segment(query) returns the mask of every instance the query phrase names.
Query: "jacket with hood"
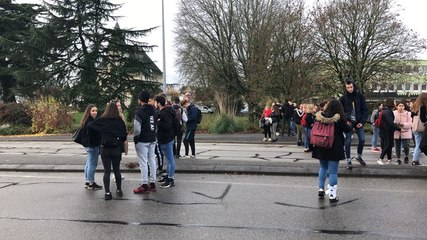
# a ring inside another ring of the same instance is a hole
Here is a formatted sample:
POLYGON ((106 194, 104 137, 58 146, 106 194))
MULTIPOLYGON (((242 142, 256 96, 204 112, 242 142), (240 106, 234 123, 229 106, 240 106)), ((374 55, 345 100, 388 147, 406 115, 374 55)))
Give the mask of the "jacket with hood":
POLYGON ((81 130, 80 132, 81 140, 81 144, 85 147, 89 147, 93 148, 94 147, 99 146, 101 136, 96 132, 91 132, 91 134, 90 135, 87 126, 90 122, 94 121, 94 117, 93 119, 90 115, 87 120, 84 124, 84 126, 81 130))
POLYGON ((157 137, 158 141, 160 144, 164 144, 174 140, 176 135, 177 124, 175 111, 169 106, 165 106, 167 107, 162 108, 159 113, 158 115, 157 126, 158 124, 157 137))
POLYGON ((312 154, 313 158, 324 160, 338 161, 344 159, 345 159, 344 144, 345 143, 344 139, 344 135, 343 133, 352 131, 352 127, 347 124, 345 120, 341 120, 340 116, 338 113, 332 116, 328 116, 321 112, 316 112, 316 121, 320 121, 320 122, 329 124, 334 123, 334 141, 332 147, 328 149, 326 148, 318 147, 314 146, 312 154))
POLYGON ((352 93, 346 92, 340 99, 340 101, 343 107, 346 114, 347 121, 350 121, 356 124, 360 123, 364 124, 367 122, 368 116, 368 110, 365 97, 359 92, 355 84, 353 82, 353 88, 354 88, 352 93), (355 120, 351 121, 352 110, 353 112, 353 107, 354 105, 355 115, 355 120))
POLYGON ((199 113, 197 108, 194 104, 190 104, 187 109, 187 116, 186 129, 197 129, 197 118, 199 113))
POLYGON ((136 113, 134 121, 134 140, 135 144, 142 142, 146 143, 151 142, 156 142, 157 120, 157 115, 156 111, 152 105, 144 103, 136 113))

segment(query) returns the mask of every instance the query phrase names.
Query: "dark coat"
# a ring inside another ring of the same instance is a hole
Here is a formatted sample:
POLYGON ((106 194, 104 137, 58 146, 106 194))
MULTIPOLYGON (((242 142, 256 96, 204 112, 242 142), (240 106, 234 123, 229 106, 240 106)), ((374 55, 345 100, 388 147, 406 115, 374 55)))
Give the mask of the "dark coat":
POLYGON ((99 144, 101 136, 96 132, 92 132, 90 135, 86 125, 95 120, 90 116, 89 116, 87 120, 84 124, 84 127, 80 130, 81 144, 85 147, 94 147, 99 146, 99 144))
POLYGON ((382 116, 380 130, 383 131, 392 132, 397 131, 401 131, 401 128, 397 125, 394 122, 395 117, 393 111, 390 109, 386 107, 384 107, 382 111, 382 116))
POLYGON ((330 117, 324 115, 319 111, 316 115, 316 121, 319 121, 323 123, 334 123, 334 141, 332 146, 330 149, 319 147, 313 146, 312 157, 317 159, 324 160, 328 160, 337 161, 345 159, 344 144, 345 143, 344 139, 344 135, 343 133, 352 131, 352 128, 345 121, 340 119, 340 115, 336 114, 330 117))
POLYGON ((351 121, 351 115, 353 107, 353 103, 354 101, 355 113, 356 120, 355 124, 361 123, 364 124, 367 122, 368 116, 368 110, 365 98, 361 93, 356 90, 354 90, 354 92, 350 94, 351 93, 346 92, 340 99, 340 101, 343 107, 346 114, 347 121, 351 121))
POLYGON ((157 120, 157 113, 153 106, 149 104, 143 104, 140 108, 135 114, 134 127, 134 140, 135 144, 139 142, 145 142, 143 143, 151 142, 156 142, 157 120))
POLYGON ((306 127, 312 129, 313 125, 314 124, 316 120, 315 120, 316 118, 314 114, 310 113, 306 113, 306 123, 307 123, 306 127))
POLYGON ((175 139, 177 126, 175 125, 176 123, 176 115, 174 110, 169 106, 167 106, 160 110, 158 117, 157 126, 158 124, 157 137, 158 141, 160 144, 164 144, 169 142, 175 139))
POLYGON ((121 118, 116 119, 104 118, 99 118, 87 124, 87 129, 89 130, 89 134, 93 134, 97 133, 101 135, 101 137, 105 135, 108 136, 114 137, 118 137, 122 142, 126 141, 127 137, 127 131, 126 126, 124 122, 121 118))
POLYGON ((198 111, 197 107, 193 104, 190 104, 187 109, 187 115, 188 119, 186 123, 186 129, 197 129, 197 121, 198 111))

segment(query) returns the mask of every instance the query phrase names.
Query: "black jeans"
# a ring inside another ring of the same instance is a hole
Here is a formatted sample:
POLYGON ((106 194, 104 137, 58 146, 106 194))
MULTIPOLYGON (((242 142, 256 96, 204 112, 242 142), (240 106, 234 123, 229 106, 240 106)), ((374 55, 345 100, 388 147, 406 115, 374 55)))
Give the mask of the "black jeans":
POLYGON ((120 146, 112 148, 109 148, 101 146, 101 156, 104 169, 104 174, 103 178, 104 188, 106 193, 110 192, 110 183, 111 167, 112 165, 116 181, 117 190, 121 190, 121 182, 120 163, 122 155, 121 152, 121 148, 120 146))
POLYGON ((192 155, 195 155, 195 138, 194 140, 195 134, 196 129, 187 129, 185 133, 184 141, 185 151, 185 155, 188 155, 189 153, 189 144, 191 148, 192 155))
POLYGON ((387 156, 387 160, 391 160, 392 158, 392 153, 394 132, 393 130, 389 131, 381 129, 380 130, 381 142, 381 146, 382 150, 379 158, 383 160, 385 156, 387 156))
POLYGON ((176 141, 174 143, 173 150, 174 156, 176 156, 180 155, 180 151, 182 142, 183 132, 182 128, 181 126, 178 132, 176 137, 176 141))

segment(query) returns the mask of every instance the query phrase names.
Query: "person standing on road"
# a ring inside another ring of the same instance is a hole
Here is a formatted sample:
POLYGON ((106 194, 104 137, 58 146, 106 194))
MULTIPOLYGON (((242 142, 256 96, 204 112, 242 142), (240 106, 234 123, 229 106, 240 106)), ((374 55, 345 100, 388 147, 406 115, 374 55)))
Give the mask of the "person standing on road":
POLYGON ((189 157, 194 158, 196 157, 195 140, 195 134, 197 127, 197 120, 199 112, 198 111, 197 107, 189 101, 185 99, 181 102, 181 106, 182 106, 187 109, 187 116, 186 129, 184 137, 185 154, 184 158, 188 158, 189 151, 189 147, 191 147, 191 151, 192 155, 189 157))
POLYGON ((296 136, 297 146, 302 146, 305 138, 305 133, 304 128, 301 124, 301 119, 304 113, 303 110, 303 104, 300 104, 299 108, 296 107, 294 110, 293 117, 296 127, 296 136))
MULTIPOLYGON (((363 149, 365 141, 364 123, 366 123, 368 116, 368 111, 366 101, 364 96, 359 92, 355 83, 352 79, 348 79, 345 84, 346 92, 340 99, 342 105, 347 118, 347 122, 351 127, 355 129, 358 137, 357 157, 355 158, 362 166, 366 166, 365 162, 362 158, 363 149)), ((345 149, 347 164, 347 168, 350 170, 354 167, 352 166, 350 151, 353 132, 351 131, 346 133, 345 140, 345 149)))
POLYGON ((88 126, 89 132, 96 132, 101 135, 100 146, 100 151, 104 169, 104 174, 103 178, 105 193, 105 200, 112 200, 112 195, 110 191, 110 183, 111 165, 113 168, 117 188, 116 193, 119 198, 123 196, 121 185, 122 180, 120 170, 120 163, 122 156, 122 150, 124 142, 126 141, 127 135, 126 125, 120 116, 117 106, 113 103, 109 103, 104 112, 99 118, 89 123, 88 126))
POLYGON ((96 168, 98 164, 99 154, 99 147, 100 135, 96 133, 88 134, 87 126, 90 122, 94 121, 97 115, 97 108, 95 104, 89 104, 86 108, 83 114, 80 124, 81 132, 80 130, 81 142, 85 149, 87 153, 87 157, 85 166, 84 170, 85 182, 85 188, 93 190, 101 190, 102 186, 98 185, 95 181, 95 176, 96 168))
POLYGON ((329 124, 334 124, 334 141, 331 149, 329 149, 316 146, 313 147, 312 157, 319 160, 320 164, 319 173, 319 179, 318 184, 319 188, 318 193, 318 198, 323 199, 327 194, 331 203, 334 203, 338 201, 337 191, 338 179, 338 168, 340 160, 345 159, 344 148, 344 133, 352 131, 352 127, 347 124, 346 117, 341 103, 337 100, 333 99, 328 102, 323 112, 320 111, 316 113, 316 121, 329 124), (325 192, 325 182, 328 175, 329 175, 329 181, 328 188, 325 192))
POLYGON ((267 104, 262 113, 261 118, 261 122, 263 123, 264 135, 263 141, 267 141, 271 142, 272 141, 271 136, 271 127, 270 127, 272 123, 271 115, 272 113, 272 108, 270 108, 271 103, 267 103, 267 104))
POLYGON ((393 111, 395 106, 393 98, 387 98, 384 103, 384 107, 383 107, 380 127, 381 145, 381 152, 380 157, 377 161, 377 164, 381 165, 388 164, 392 164, 392 157, 393 139, 395 131, 401 131, 401 128, 394 123, 395 117, 393 111), (387 162, 382 161, 386 155, 387 157, 387 162))
POLYGON ((379 126, 376 126, 375 124, 375 120, 379 117, 379 113, 381 112, 383 107, 383 103, 381 102, 377 102, 371 115, 371 119, 372 133, 373 131, 371 146, 372 144, 371 151, 376 152, 381 152, 380 148, 377 147, 379 132, 379 126))
POLYGON ((140 168, 142 183, 139 187, 132 191, 137 194, 142 193, 147 193, 151 191, 156 191, 156 165, 155 152, 156 142, 157 120, 157 114, 153 105, 149 104, 150 94, 146 91, 141 91, 138 96, 138 103, 140 106, 139 110, 136 112, 134 122, 134 140, 136 153, 140 168), (150 183, 148 180, 148 164, 150 169, 150 183))
POLYGON ((271 129, 272 138, 272 142, 276 142, 277 140, 277 130, 281 115, 280 110, 280 105, 273 103, 272 106, 272 112, 270 116, 272 120, 271 129))
MULTIPOLYGON (((414 115, 419 116, 420 119, 423 124, 427 123, 427 93, 421 93, 417 98, 415 101, 411 110, 414 114, 414 115)), ((414 166, 421 165, 420 162, 420 157, 421 153, 420 146, 423 133, 424 132, 414 131, 415 143, 412 165, 414 166)))
POLYGON ((181 157, 180 153, 182 140, 183 134, 183 124, 187 122, 188 118, 187 119, 187 115, 183 108, 180 104, 180 101, 178 97, 177 96, 174 100, 174 104, 172 106, 175 112, 177 118, 180 124, 180 126, 176 135, 176 140, 174 144, 174 155, 176 158, 180 158, 181 157))
POLYGON ((402 163, 400 159, 402 147, 405 155, 404 161, 405 165, 409 163, 409 142, 412 137, 412 120, 411 113, 406 110, 407 106, 405 102, 401 101, 396 103, 397 110, 393 111, 395 119, 394 123, 398 125, 401 129, 401 131, 395 131, 394 133, 395 145, 396 155, 398 159, 396 164, 400 164, 402 163))
POLYGON ((166 170, 166 174, 162 180, 163 184, 159 187, 164 188, 174 187, 175 159, 174 160, 173 147, 174 141, 176 134, 177 129, 179 128, 179 124, 176 118, 175 113, 171 106, 166 106, 166 101, 165 97, 161 96, 157 96, 155 100, 157 104, 157 107, 160 111, 157 120, 158 129, 157 132, 157 139, 160 145, 160 148, 165 158, 167 163, 166 170))

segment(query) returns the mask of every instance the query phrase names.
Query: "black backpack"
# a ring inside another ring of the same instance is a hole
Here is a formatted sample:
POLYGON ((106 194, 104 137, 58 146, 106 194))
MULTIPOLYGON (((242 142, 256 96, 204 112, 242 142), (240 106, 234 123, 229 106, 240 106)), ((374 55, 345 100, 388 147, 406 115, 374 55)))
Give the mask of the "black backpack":
POLYGON ((181 124, 182 118, 182 111, 183 111, 181 107, 178 105, 173 105, 173 110, 174 108, 176 118, 179 124, 181 124))
POLYGON ((196 118, 197 124, 200 124, 202 121, 202 116, 203 118, 202 113, 200 109, 196 107, 197 111, 197 117, 196 118))

